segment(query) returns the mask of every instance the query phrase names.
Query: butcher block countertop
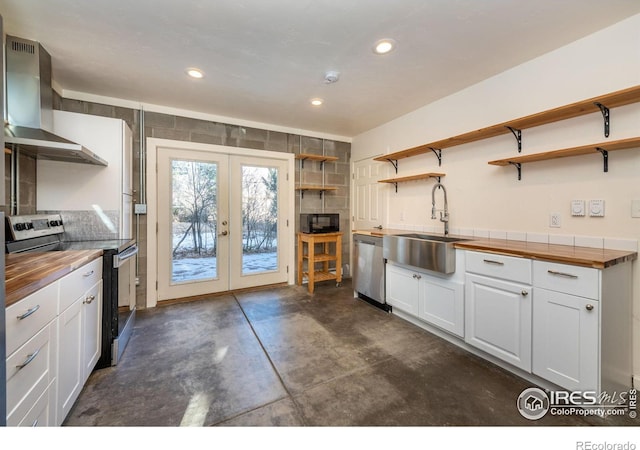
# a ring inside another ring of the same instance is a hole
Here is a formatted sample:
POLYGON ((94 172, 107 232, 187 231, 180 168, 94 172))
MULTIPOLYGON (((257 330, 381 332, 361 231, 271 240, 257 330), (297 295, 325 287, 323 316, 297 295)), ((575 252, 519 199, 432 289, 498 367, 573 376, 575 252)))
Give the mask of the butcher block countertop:
MULTIPOLYGON (((540 260, 576 265, 601 269, 625 262, 637 259, 637 252, 631 251, 592 248, 553 244, 549 244, 500 239, 476 238, 472 237, 451 235, 453 237, 460 237, 468 240, 455 243, 456 248, 489 252, 540 260)), ((393 229, 369 229, 356 231, 352 233, 376 236, 413 233, 421 232, 393 229)))
POLYGON ((6 306, 8 307, 36 291, 59 279, 89 262, 102 256, 103 250, 75 250, 73 251, 58 251, 34 253, 9 254, 5 256, 6 268, 5 272, 6 280, 6 306))

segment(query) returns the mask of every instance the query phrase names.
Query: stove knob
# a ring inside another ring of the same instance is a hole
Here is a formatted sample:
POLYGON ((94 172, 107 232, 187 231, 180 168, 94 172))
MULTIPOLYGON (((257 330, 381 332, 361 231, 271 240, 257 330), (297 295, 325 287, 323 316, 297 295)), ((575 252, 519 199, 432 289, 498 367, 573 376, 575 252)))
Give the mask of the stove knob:
POLYGON ((30 223, 26 223, 25 225, 27 230, 33 229, 34 228, 33 224, 29 222, 30 223))
POLYGON ((14 229, 17 231, 22 231, 26 229, 24 223, 17 223, 15 224, 14 225, 14 229))

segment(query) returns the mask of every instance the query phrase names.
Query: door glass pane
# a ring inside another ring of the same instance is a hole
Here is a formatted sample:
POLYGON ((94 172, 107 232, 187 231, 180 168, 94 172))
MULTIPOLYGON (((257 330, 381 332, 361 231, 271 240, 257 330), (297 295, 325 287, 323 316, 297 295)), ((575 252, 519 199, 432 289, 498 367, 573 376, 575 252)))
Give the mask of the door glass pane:
POLYGON ((242 274, 252 274, 270 271, 276 271, 278 267, 278 228, 277 224, 278 210, 278 168, 242 165, 242 252, 242 274))
POLYGON ((172 182, 172 283, 190 282, 217 278, 217 235, 216 231, 217 219, 217 173, 218 167, 216 163, 194 161, 172 160, 171 164, 172 182))

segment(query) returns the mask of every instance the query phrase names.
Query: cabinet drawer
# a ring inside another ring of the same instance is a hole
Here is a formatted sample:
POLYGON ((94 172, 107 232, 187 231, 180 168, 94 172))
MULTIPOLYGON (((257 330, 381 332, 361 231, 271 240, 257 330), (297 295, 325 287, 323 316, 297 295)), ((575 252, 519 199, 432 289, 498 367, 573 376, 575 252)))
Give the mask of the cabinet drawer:
POLYGON ((465 258, 465 271, 495 278, 499 278, 515 282, 530 284, 532 283, 532 272, 530 259, 501 255, 497 254, 467 251, 465 258))
POLYGON ((541 261, 534 261, 533 265, 534 285, 554 291, 597 300, 599 299, 599 270, 597 269, 556 263, 541 261))
POLYGON ((54 322, 44 328, 31 339, 7 358, 7 422, 16 424, 22 421, 46 389, 55 376, 53 366, 55 349, 54 342, 55 331, 54 322))
POLYGON ((102 258, 98 258, 70 273, 60 280, 60 311, 63 311, 99 281, 102 277, 102 258))
POLYGON ((52 283, 10 306, 6 310, 6 354, 10 355, 34 335, 48 323, 56 317, 58 313, 58 283, 52 283))

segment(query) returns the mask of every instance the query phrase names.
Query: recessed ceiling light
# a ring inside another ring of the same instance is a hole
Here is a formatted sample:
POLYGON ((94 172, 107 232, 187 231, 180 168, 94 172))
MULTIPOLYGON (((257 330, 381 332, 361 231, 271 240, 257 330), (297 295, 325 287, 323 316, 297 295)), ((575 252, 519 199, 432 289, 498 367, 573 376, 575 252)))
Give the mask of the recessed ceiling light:
POLYGON ((311 100, 311 104, 314 106, 319 106, 323 104, 323 100, 319 98, 315 98, 311 100))
POLYGON ((379 54, 386 54, 390 52, 394 49, 396 44, 395 40, 391 39, 381 39, 375 43, 373 49, 374 53, 379 54))
POLYGON ((204 73, 199 69, 195 68, 190 68, 186 70, 186 72, 190 77, 200 79, 204 77, 204 73))

